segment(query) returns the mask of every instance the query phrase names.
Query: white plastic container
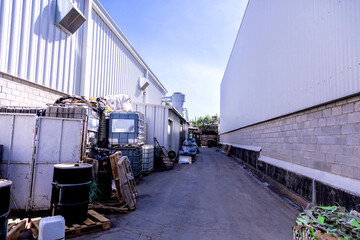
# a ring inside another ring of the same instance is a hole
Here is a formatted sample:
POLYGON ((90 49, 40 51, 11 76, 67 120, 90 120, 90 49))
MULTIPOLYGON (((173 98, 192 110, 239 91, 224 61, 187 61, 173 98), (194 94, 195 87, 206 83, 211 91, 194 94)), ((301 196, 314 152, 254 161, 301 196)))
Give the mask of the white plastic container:
POLYGON ((41 219, 39 225, 39 240, 54 240, 65 239, 65 221, 63 217, 59 215, 58 216, 46 217, 41 219))
POLYGON ((142 157, 142 172, 145 173, 150 173, 153 171, 154 159, 154 146, 152 145, 145 145, 143 146, 142 157))

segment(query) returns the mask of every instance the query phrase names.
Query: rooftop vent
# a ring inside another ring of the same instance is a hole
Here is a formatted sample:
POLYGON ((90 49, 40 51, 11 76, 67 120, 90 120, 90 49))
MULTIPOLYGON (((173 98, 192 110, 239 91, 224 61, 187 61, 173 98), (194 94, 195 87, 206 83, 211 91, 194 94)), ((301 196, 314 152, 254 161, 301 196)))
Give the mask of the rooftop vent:
POLYGON ((71 0, 57 0, 56 2, 56 6, 55 23, 58 27, 68 34, 70 35, 76 32, 76 31, 86 20, 84 16, 79 9, 74 6, 70 1, 71 0))

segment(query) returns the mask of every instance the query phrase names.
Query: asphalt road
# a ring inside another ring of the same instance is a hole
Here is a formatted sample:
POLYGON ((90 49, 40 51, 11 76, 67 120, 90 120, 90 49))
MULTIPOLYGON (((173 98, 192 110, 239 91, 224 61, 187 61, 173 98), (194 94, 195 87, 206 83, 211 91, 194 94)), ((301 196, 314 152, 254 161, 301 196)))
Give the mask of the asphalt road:
POLYGON ((83 236, 75 239, 138 239, 145 240, 170 239, 179 240, 215 239, 224 240, 228 239, 281 240, 292 239, 291 230, 298 212, 243 169, 232 159, 214 149, 202 148, 197 161, 190 165, 175 165, 173 170, 162 172, 157 172, 143 178, 138 185, 139 196, 137 202, 137 209, 129 214, 119 214, 105 215, 112 221, 110 230, 83 236))

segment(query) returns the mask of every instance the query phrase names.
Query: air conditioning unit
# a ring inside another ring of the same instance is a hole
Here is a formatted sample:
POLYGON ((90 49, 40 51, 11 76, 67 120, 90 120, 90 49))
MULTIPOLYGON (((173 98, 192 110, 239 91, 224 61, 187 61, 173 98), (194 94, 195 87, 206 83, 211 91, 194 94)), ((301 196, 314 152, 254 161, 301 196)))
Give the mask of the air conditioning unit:
POLYGON ((76 31, 86 20, 86 19, 79 9, 74 6, 70 0, 56 0, 56 4, 55 23, 56 25, 65 32, 70 35, 76 32, 76 31))
POLYGON ((146 78, 142 77, 140 77, 139 80, 139 88, 144 91, 150 84, 148 80, 146 78))

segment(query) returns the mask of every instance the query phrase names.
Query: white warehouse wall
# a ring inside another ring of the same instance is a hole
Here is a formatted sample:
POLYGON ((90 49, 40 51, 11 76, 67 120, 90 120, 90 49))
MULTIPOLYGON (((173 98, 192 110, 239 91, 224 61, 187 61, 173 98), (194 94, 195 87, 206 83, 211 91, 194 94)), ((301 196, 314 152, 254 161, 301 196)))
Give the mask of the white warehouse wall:
MULTIPOLYGON (((82 33, 81 29, 71 36, 69 36, 54 25, 55 13, 55 0, 34 1, 12 0, 0 0, 0 71, 9 75, 23 79, 63 92, 71 94, 79 94, 80 84, 81 55, 82 33)), ((73 4, 82 11, 84 11, 84 0, 73 0, 73 4)))
POLYGON ((233 48, 221 85, 220 133, 224 133, 247 126, 301 110, 360 92, 360 0, 346 0, 342 1, 334 0, 290 0, 250 0, 233 48))
MULTIPOLYGON (((31 1, 15 0, 0 0, 0 73, 7 77, 9 82, 16 78, 19 82, 28 81, 34 83, 40 87, 45 87, 67 94, 73 94, 91 97, 103 97, 110 94, 128 94, 134 102, 146 102, 152 104, 161 104, 161 97, 167 94, 166 90, 105 10, 97 0, 71 0, 76 7, 85 15, 87 21, 72 35, 68 35, 54 25, 56 0, 31 1), (139 88, 138 81, 140 77, 146 77, 151 85, 146 90, 146 98, 143 93, 139 88)), ((0 90, 0 100, 12 104, 14 100, 9 96, 13 93, 6 87, 7 92, 0 90)), ((21 105, 32 104, 20 100, 15 103, 21 105)), ((14 96, 18 96, 22 93, 15 92, 14 96)))

